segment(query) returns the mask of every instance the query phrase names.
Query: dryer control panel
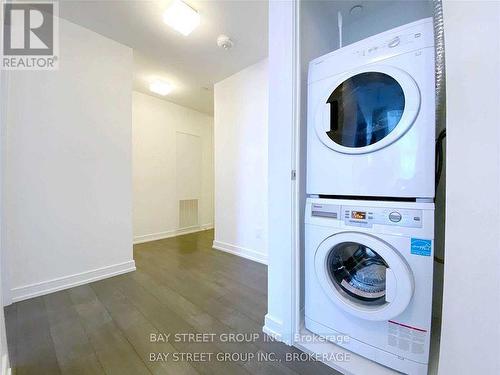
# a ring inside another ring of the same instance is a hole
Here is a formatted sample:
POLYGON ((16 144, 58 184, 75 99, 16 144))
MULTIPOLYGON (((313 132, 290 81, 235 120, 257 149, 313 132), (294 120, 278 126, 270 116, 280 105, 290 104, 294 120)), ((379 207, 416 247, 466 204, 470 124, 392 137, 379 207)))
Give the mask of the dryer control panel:
POLYGON ((342 206, 342 211, 341 215, 342 219, 346 225, 355 226, 370 227, 374 224, 383 225, 389 225, 405 227, 422 228, 422 218, 423 214, 421 210, 388 208, 353 206, 342 206))
POLYGON ((406 34, 390 35, 385 39, 368 46, 363 46, 363 48, 357 49, 352 52, 356 56, 372 56, 370 57, 392 54, 396 52, 399 53, 407 51, 416 50, 427 47, 430 42, 423 40, 424 36, 420 30, 406 34))

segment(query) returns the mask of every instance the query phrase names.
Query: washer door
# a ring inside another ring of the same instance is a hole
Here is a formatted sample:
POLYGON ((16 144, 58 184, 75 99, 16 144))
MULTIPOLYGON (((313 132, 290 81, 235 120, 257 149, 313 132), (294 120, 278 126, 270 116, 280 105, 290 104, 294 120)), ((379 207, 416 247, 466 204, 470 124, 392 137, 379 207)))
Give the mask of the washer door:
POLYGON ((321 243, 315 254, 315 272, 320 284, 325 292, 336 305, 345 311, 357 317, 368 320, 377 321, 388 320, 402 313, 407 307, 412 297, 414 289, 414 282, 412 273, 406 262, 397 251, 385 242, 378 238, 367 234, 356 232, 343 232, 330 237, 321 243))
POLYGON ((321 141, 328 147, 339 152, 349 154, 360 154, 372 152, 388 146, 402 136, 414 123, 420 107, 420 93, 418 87, 412 77, 402 70, 385 66, 370 66, 336 78, 322 96, 316 110, 315 121, 316 132, 321 141))

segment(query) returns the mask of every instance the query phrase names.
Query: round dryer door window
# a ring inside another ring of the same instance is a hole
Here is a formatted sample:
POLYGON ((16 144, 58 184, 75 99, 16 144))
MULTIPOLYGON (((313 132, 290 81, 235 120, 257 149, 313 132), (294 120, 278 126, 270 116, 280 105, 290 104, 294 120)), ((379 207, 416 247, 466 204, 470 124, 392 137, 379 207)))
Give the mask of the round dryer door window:
POLYGON ((352 315, 369 320, 385 320, 390 319, 402 313, 407 307, 413 295, 413 276, 409 267, 398 251, 381 239, 364 233, 356 232, 344 232, 332 236, 323 241, 317 250, 315 256, 315 269, 318 280, 324 291, 335 304, 352 315))
POLYGON ((408 130, 415 120, 420 104, 420 96, 419 91, 414 81, 407 73, 392 67, 372 67, 368 70, 357 71, 333 80, 328 90, 323 96, 316 118, 316 132, 325 145, 339 152, 352 154, 367 153, 383 148, 394 142, 408 130))

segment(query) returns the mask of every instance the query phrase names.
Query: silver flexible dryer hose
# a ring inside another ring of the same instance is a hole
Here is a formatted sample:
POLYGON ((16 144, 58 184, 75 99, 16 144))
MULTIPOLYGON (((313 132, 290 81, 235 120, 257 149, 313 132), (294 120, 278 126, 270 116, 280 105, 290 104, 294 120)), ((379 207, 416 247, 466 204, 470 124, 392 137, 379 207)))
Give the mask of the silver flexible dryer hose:
POLYGON ((435 44, 435 83, 436 105, 435 110, 437 139, 436 144, 436 178, 435 180, 436 194, 444 164, 444 139, 446 136, 446 101, 445 70, 445 56, 444 27, 442 5, 442 0, 433 0, 433 20, 435 44))
MULTIPOLYGON (((445 201, 444 197, 445 191, 444 184, 439 184, 440 180, 445 181, 441 177, 445 165, 444 145, 446 134, 446 97, 445 74, 445 53, 444 30, 443 12, 441 0, 432 0, 433 8, 433 20, 435 44, 435 92, 436 106, 435 110, 436 120, 436 132, 437 134, 436 145, 436 234, 435 261, 444 265, 444 235, 445 229, 444 225, 445 209, 445 201)), ((440 295, 442 292, 436 293, 440 295)))
POLYGON ((436 127, 439 131, 445 128, 445 113, 446 109, 445 102, 446 93, 445 80, 445 53, 444 30, 443 13, 441 0, 433 0, 433 20, 435 44, 435 71, 436 103, 436 127))

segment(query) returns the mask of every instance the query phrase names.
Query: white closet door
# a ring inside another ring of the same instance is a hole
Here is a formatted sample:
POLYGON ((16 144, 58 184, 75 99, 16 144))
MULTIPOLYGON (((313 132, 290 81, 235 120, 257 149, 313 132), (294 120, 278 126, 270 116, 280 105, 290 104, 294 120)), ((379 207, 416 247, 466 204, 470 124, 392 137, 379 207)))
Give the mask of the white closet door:
POLYGON ((176 132, 176 176, 177 194, 179 214, 178 215, 178 227, 182 229, 195 227, 199 225, 199 201, 201 197, 202 158, 202 148, 201 137, 194 135, 180 132, 176 132))
POLYGON ((176 134, 176 164, 177 198, 181 200, 200 199, 201 195, 202 157, 202 147, 201 138, 195 135, 178 132, 176 134))

